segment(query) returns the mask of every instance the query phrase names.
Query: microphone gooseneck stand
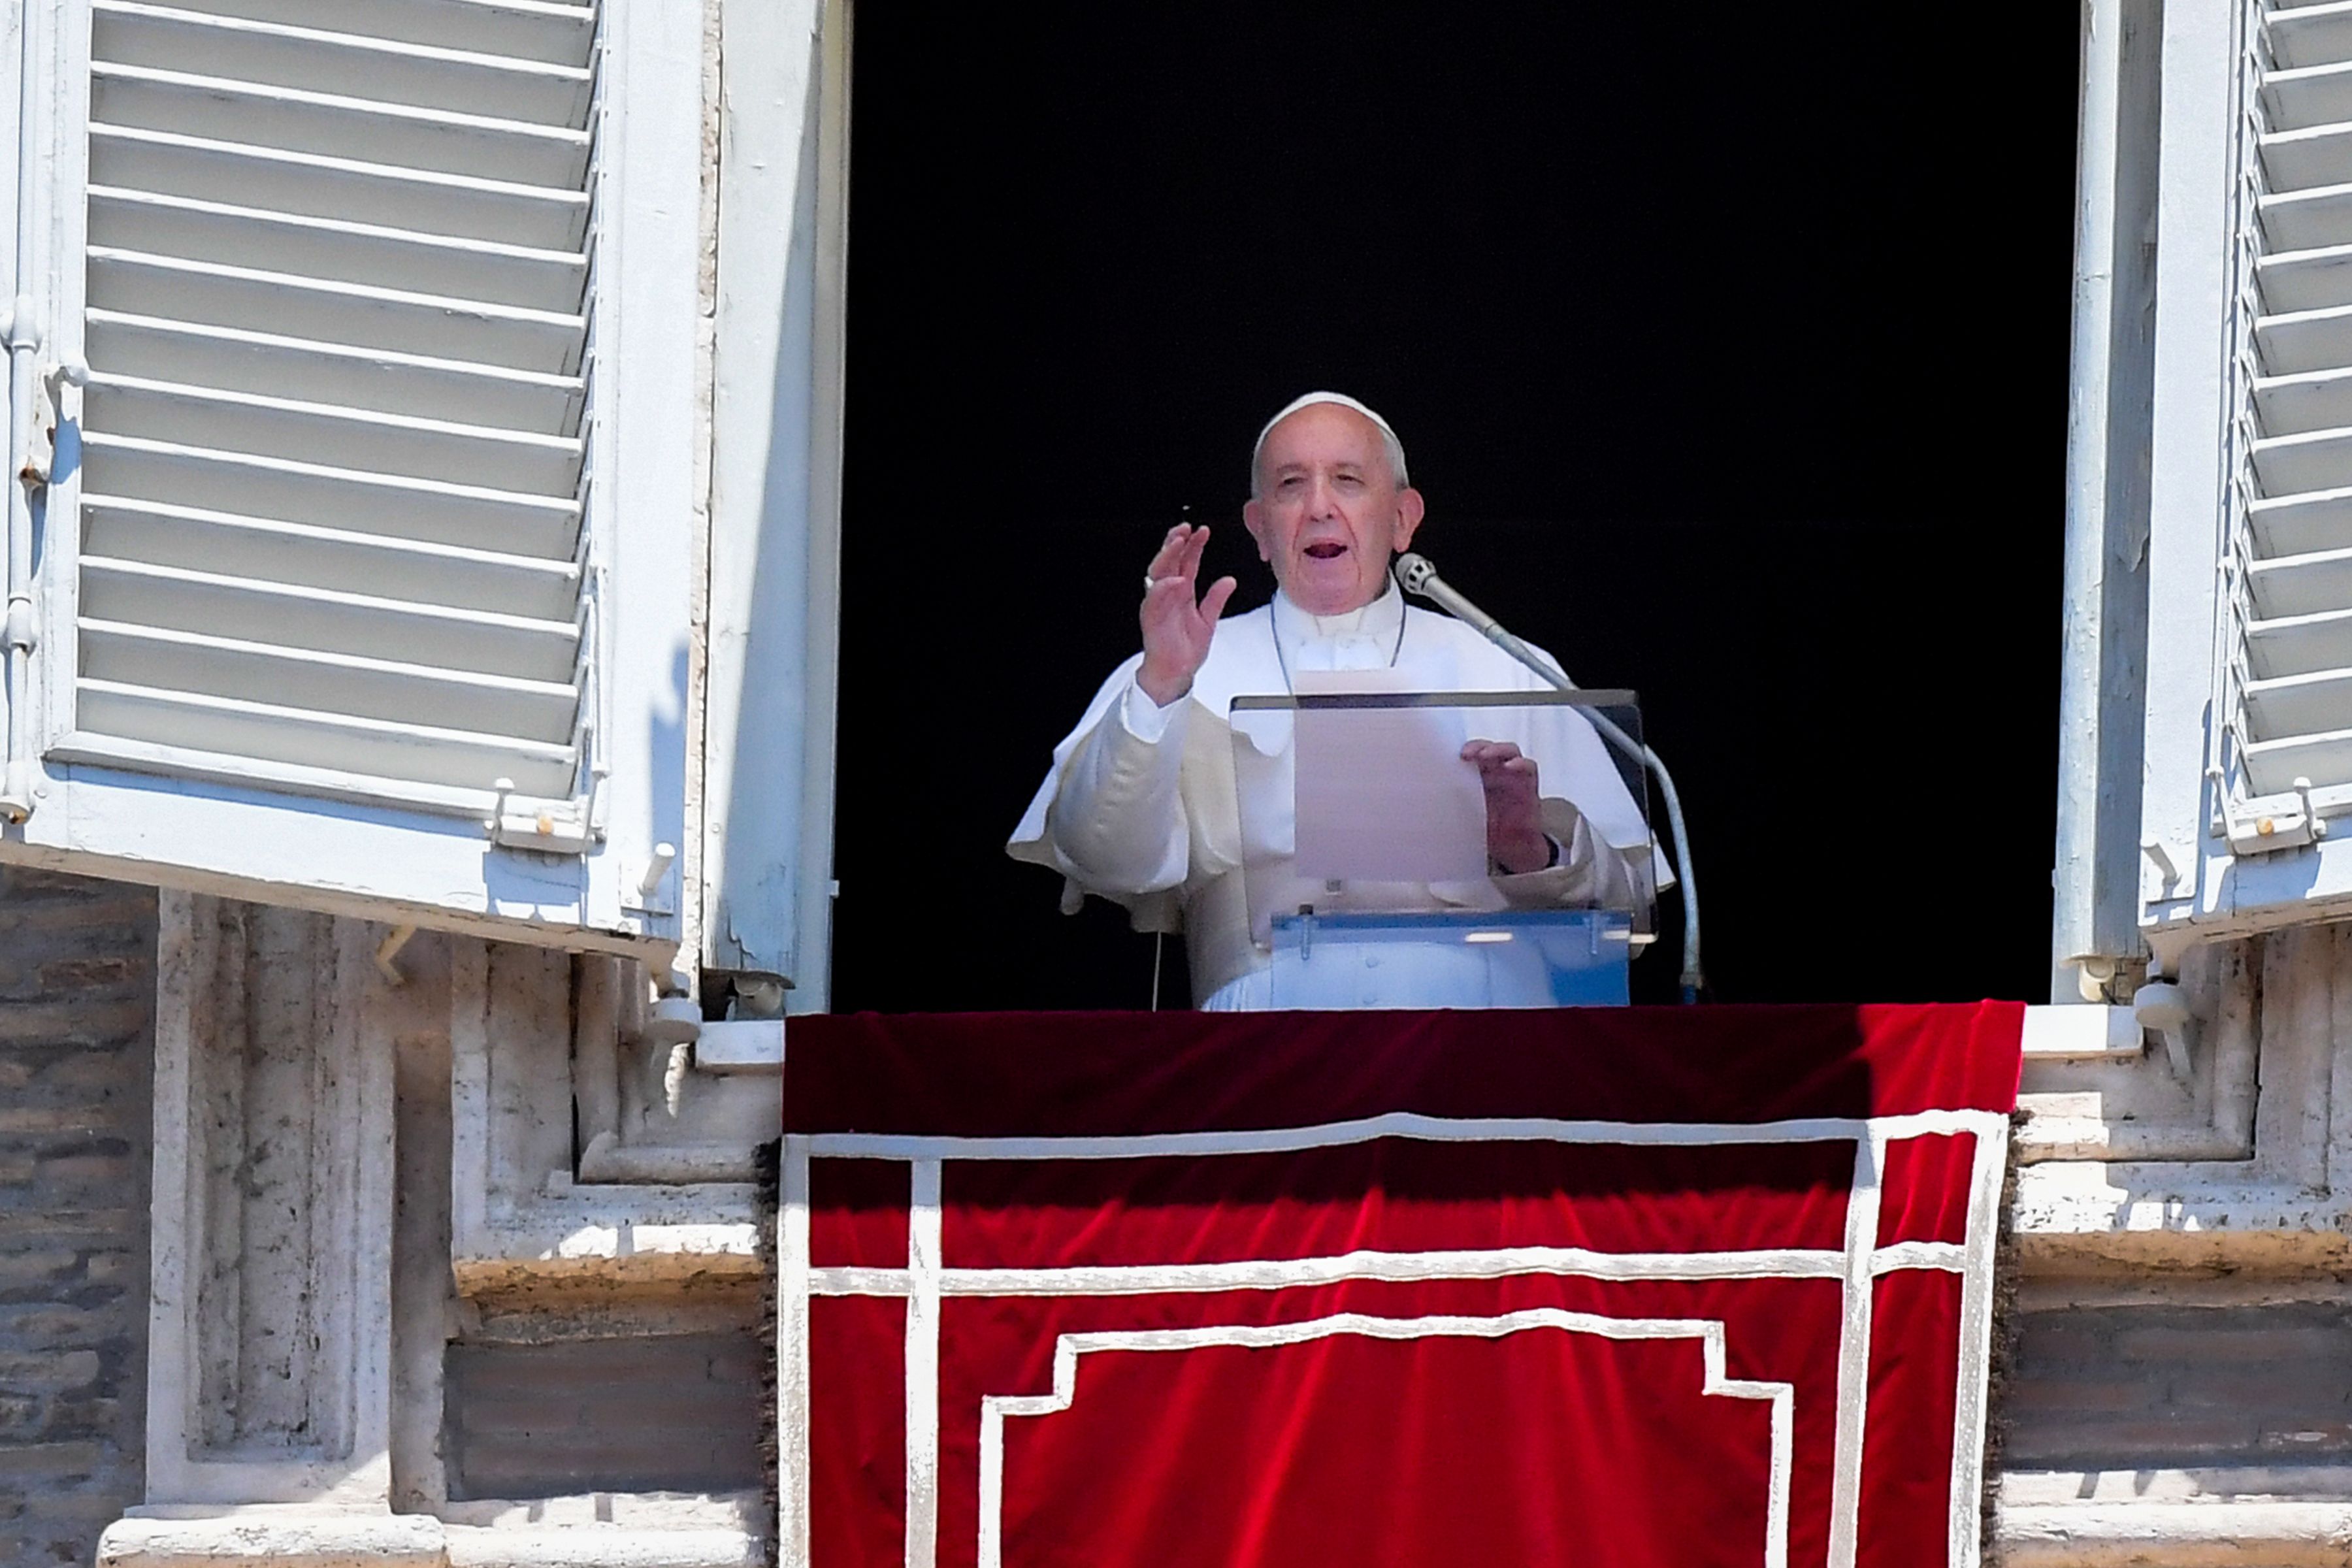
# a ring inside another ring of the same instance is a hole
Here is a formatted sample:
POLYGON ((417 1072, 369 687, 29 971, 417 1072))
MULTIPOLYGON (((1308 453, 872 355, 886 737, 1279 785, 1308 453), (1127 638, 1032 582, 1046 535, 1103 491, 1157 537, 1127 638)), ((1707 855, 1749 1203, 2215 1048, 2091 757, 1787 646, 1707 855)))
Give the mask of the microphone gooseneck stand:
MULTIPOLYGON (((1684 960, 1679 983, 1684 1002, 1696 1002, 1705 984, 1700 956, 1700 914, 1686 828, 1678 793, 1666 766, 1652 748, 1635 741, 1605 714, 1591 710, 1586 715, 1604 739, 1638 762, 1655 780, 1664 806, 1681 886, 1684 918, 1684 960)), ((1537 656, 1526 643, 1440 578, 1432 563, 1423 554, 1399 553, 1391 567, 1396 579, 1404 591, 1428 599, 1476 631, 1556 689, 1571 693, 1580 689, 1565 674, 1537 656)))

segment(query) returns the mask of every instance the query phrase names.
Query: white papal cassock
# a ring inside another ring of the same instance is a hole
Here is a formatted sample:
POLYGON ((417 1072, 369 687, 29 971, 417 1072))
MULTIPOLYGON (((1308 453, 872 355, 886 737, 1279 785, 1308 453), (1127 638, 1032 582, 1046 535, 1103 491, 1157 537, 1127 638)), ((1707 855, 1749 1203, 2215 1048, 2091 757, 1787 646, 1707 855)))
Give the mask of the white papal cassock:
MULTIPOLYGON (((1184 933, 1196 1002, 1213 1011, 1267 1006, 1267 951, 1253 940, 1244 874, 1244 831, 1288 833, 1292 776, 1287 748, 1255 774, 1251 800, 1242 802, 1227 712, 1236 695, 1285 695, 1290 672, 1393 668, 1414 689, 1443 691, 1549 691, 1538 677, 1459 621, 1406 606, 1393 584, 1381 599, 1347 616, 1314 616, 1278 594, 1268 606, 1222 620, 1189 696, 1160 709, 1135 683, 1143 655, 1133 655, 1104 682, 1081 721, 1055 749, 1055 763, 1007 847, 1013 858, 1054 868, 1064 876, 1066 912, 1092 892, 1128 907, 1137 930, 1184 933)), ((1562 847, 1558 866, 1539 872, 1419 888, 1411 906, 1428 910, 1595 906, 1642 910, 1653 895, 1650 833, 1601 738, 1576 708, 1497 710, 1498 732, 1480 738, 1516 741, 1538 763, 1545 829, 1562 847)), ((1254 868, 1288 856, 1288 842, 1249 847, 1254 868)), ((1457 999, 1428 995, 1429 1006, 1457 999)))

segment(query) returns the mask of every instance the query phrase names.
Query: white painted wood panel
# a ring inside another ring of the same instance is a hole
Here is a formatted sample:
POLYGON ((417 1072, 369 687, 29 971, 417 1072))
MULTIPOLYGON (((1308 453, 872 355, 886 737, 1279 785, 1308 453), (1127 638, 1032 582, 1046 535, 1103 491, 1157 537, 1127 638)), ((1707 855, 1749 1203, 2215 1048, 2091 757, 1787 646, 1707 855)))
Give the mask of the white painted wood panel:
POLYGON ((2242 548, 2232 561, 2237 591, 2225 604, 2240 649, 2226 668, 2240 672, 2223 692, 2237 739, 2234 775, 2224 782, 2241 796, 2281 794, 2303 780, 2316 791, 2352 786, 2352 513, 2345 504, 2352 487, 2352 6, 2328 4, 2250 14, 2255 83, 2243 132, 2252 138, 2252 227, 2241 238, 2253 275, 2251 364, 2240 365, 2248 481, 2242 548))
POLYGON ((425 38, 389 0, 290 13, 93 0, 89 105, 93 181, 82 349, 91 367, 81 422, 95 448, 84 491, 75 734, 370 778, 396 797, 402 782, 583 803, 594 785, 583 766, 594 679, 577 510, 586 473, 595 68, 588 11, 425 5, 444 24, 425 38), (453 493, 540 514, 541 527, 481 527, 483 507, 438 505, 453 493), (142 443, 143 472, 121 488, 108 438, 142 443), (419 506, 439 524, 387 516, 419 506))
POLYGON ((18 214, 41 235, 15 286, 36 296, 45 362, 87 360, 87 384, 65 395, 39 577, 36 805, 24 825, 0 832, 0 858, 362 917, 635 955, 666 969, 682 931, 677 892, 646 873, 684 839, 689 737, 679 709, 696 527, 696 346, 703 60, 700 8, 674 0, 73 0, 33 8, 40 201, 18 214))
POLYGON ((89 193, 89 241, 95 247, 114 252, 258 268, 318 283, 357 284, 483 305, 505 305, 569 318, 580 310, 586 277, 586 256, 577 249, 540 248, 198 200, 157 193, 93 186, 89 193))

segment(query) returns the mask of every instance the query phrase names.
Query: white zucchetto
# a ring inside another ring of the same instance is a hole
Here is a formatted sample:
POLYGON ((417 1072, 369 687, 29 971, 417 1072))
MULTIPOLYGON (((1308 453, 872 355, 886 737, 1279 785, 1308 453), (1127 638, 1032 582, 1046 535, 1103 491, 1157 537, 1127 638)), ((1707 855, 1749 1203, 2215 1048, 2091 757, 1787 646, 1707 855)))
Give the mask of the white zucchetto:
POLYGON ((1401 441, 1392 427, 1381 415, 1354 397, 1330 391, 1313 391, 1297 397, 1279 410, 1263 426, 1253 447, 1251 468, 1254 487, 1265 442, 1275 426, 1299 410, 1320 404, 1335 405, 1355 411, 1371 421, 1380 430, 1395 470, 1394 479, 1399 488, 1410 484, 1401 441))

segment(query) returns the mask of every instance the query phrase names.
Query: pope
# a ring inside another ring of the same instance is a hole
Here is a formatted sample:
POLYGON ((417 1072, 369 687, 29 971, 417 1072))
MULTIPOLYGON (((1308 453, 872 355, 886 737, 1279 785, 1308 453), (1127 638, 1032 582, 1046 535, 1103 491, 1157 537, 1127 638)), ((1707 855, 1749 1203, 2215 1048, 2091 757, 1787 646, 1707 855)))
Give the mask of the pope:
MULTIPOLYGON (((1295 691, 1299 671, 1397 669, 1412 688, 1429 690, 1549 690, 1539 678, 1452 618, 1406 607, 1390 569, 1423 523, 1425 500, 1410 483, 1402 446, 1390 424, 1355 398, 1324 391, 1299 397, 1269 420, 1255 445, 1243 522, 1276 584, 1269 605, 1227 619, 1236 579, 1199 582, 1209 528, 1172 527, 1147 563, 1138 618, 1141 651, 1114 671, 1069 736, 1007 849, 1064 874, 1066 909, 1091 892, 1127 905, 1139 929, 1184 932, 1199 1004, 1216 1010, 1269 1005, 1264 931, 1252 932, 1244 860, 1255 876, 1290 845, 1244 845, 1243 820, 1287 826, 1287 802, 1244 797, 1289 788, 1289 778, 1239 778, 1227 719, 1234 696, 1295 691)), ((1505 907, 1644 907, 1651 894, 1648 829, 1599 736, 1574 709, 1528 710, 1518 738, 1471 739, 1460 751, 1484 790, 1491 878, 1478 888, 1432 884, 1417 902, 1430 910, 1505 907)))

